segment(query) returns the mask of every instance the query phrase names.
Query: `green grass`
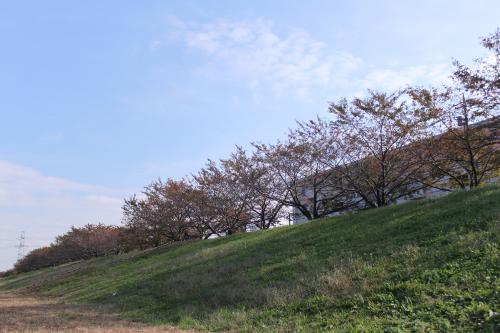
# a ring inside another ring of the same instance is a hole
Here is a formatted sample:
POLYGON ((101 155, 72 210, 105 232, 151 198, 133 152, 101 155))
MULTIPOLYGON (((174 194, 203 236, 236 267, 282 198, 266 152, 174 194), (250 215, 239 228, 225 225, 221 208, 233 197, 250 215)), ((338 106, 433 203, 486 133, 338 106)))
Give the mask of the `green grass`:
POLYGON ((193 242, 146 251, 73 263, 7 278, 0 280, 0 289, 32 292, 47 296, 56 296, 67 302, 96 304, 110 306, 126 318, 155 324, 168 323, 181 327, 215 331, 231 330, 245 332, 492 332, 495 324, 489 317, 489 311, 500 311, 499 287, 500 259, 499 233, 500 229, 500 185, 496 184, 467 192, 458 192, 438 199, 420 200, 401 205, 365 211, 267 231, 242 234, 211 240, 193 242))

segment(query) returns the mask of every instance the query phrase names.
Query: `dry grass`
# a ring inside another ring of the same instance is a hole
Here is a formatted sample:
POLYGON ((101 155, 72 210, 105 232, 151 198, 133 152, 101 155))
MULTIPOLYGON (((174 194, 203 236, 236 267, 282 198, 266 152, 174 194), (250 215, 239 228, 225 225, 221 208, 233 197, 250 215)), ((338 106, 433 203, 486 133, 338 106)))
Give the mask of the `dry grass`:
POLYGON ((68 305, 58 303, 53 300, 33 298, 9 293, 2 293, 0 296, 0 332, 35 332, 39 333, 50 332, 103 332, 114 333, 121 332, 126 333, 130 332, 149 333, 155 332, 176 333, 195 333, 192 331, 184 331, 166 326, 148 326, 121 320, 114 315, 102 309, 91 309, 87 307, 68 305))

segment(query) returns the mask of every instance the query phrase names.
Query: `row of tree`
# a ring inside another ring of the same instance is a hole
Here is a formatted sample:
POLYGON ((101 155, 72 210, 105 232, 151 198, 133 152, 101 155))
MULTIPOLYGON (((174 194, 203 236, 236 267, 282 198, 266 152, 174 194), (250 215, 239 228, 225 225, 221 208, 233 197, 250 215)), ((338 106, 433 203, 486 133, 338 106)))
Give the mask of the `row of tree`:
POLYGON ((456 62, 451 85, 439 88, 410 87, 391 93, 369 91, 366 97, 330 103, 329 112, 334 116, 328 120, 318 118, 307 122, 299 122, 295 128, 289 131, 287 138, 272 144, 253 144, 254 149, 249 153, 240 147, 228 158, 217 161, 210 160, 200 171, 188 178, 179 180, 155 181, 140 194, 125 200, 123 208, 123 227, 89 226, 80 229, 75 228, 57 239, 54 245, 33 251, 16 267, 39 267, 72 260, 136 249, 142 249, 185 240, 233 234, 251 229, 266 229, 276 225, 286 218, 292 209, 310 220, 326 216, 342 210, 384 206, 414 195, 427 188, 450 190, 454 187, 473 188, 498 173, 500 144, 498 108, 500 103, 500 29, 481 42, 492 53, 490 57, 477 60, 476 66, 471 68, 456 62), (57 260, 44 262, 42 258, 48 254, 57 260), (89 230, 94 237, 86 237, 89 230))
POLYGON ((55 241, 49 246, 38 248, 32 251, 22 259, 17 262, 14 268, 15 272, 25 272, 49 266, 53 266, 73 261, 115 254, 129 250, 125 247, 127 243, 125 241, 127 233, 125 228, 100 224, 89 224, 79 228, 73 227, 66 233, 57 237, 55 241))

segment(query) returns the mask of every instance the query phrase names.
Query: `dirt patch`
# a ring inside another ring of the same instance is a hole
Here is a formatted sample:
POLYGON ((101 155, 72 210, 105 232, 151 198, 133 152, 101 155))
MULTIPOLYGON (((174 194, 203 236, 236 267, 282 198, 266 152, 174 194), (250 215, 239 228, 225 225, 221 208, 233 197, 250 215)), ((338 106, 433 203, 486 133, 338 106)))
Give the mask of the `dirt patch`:
POLYGON ((194 333, 194 331, 187 331, 165 326, 148 326, 119 319, 117 316, 98 309, 93 309, 86 307, 61 304, 53 300, 45 299, 41 299, 11 294, 2 293, 0 296, 0 332, 35 332, 39 333, 52 332, 111 332, 115 333, 119 332, 128 333, 136 332, 141 333, 163 332, 168 333, 194 333))

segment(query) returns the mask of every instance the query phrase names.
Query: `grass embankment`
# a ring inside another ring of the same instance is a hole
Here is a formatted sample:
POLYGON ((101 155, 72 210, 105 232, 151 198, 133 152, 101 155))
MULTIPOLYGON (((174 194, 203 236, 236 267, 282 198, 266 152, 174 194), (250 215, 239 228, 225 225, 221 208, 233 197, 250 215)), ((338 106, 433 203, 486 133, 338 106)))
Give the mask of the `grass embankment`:
POLYGON ((126 318, 156 324, 165 323, 187 328, 249 332, 456 332, 493 331, 494 319, 488 319, 490 310, 500 312, 500 301, 498 279, 500 271, 500 188, 498 184, 467 192, 460 192, 436 199, 424 200, 316 221, 300 225, 160 248, 153 250, 69 264, 0 280, 0 290, 30 290, 46 296, 56 296, 67 302, 104 304, 111 305, 126 318))

